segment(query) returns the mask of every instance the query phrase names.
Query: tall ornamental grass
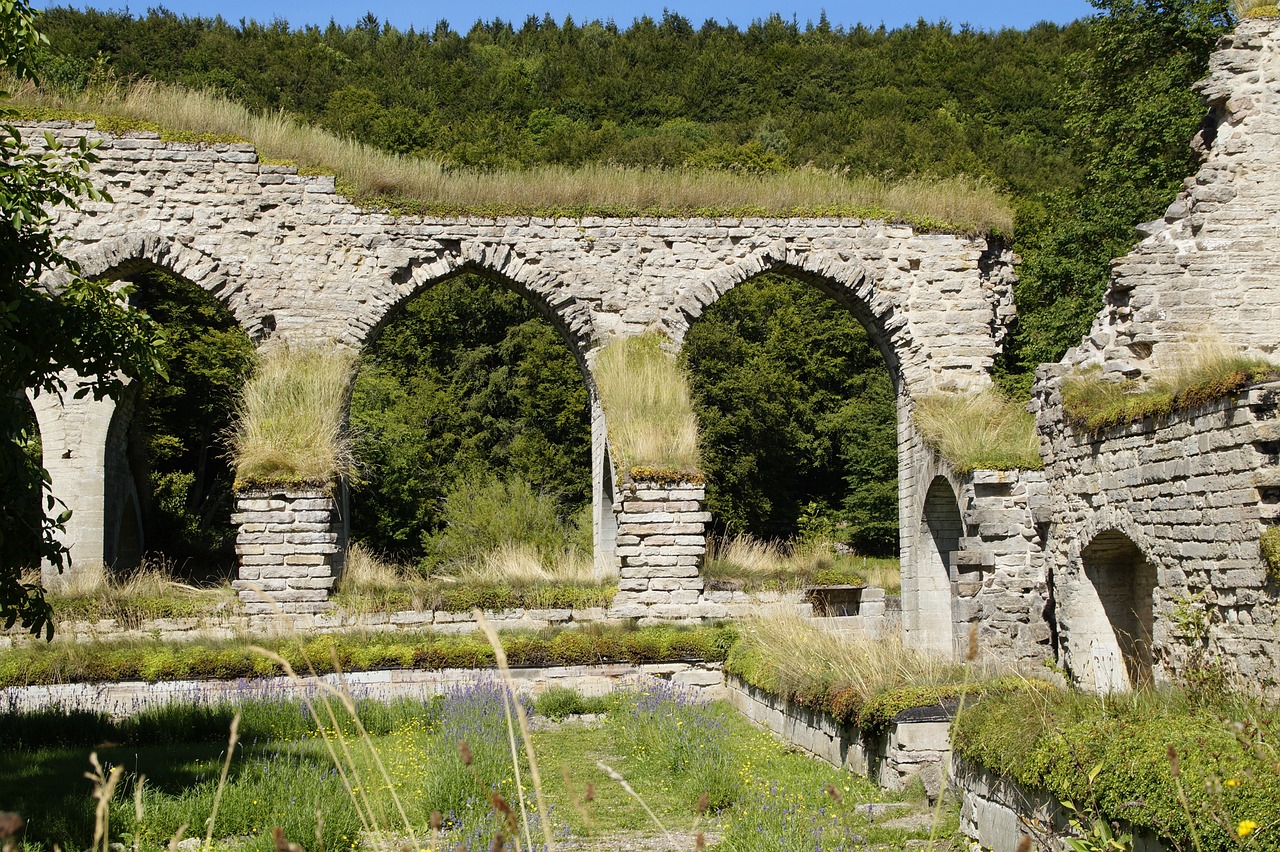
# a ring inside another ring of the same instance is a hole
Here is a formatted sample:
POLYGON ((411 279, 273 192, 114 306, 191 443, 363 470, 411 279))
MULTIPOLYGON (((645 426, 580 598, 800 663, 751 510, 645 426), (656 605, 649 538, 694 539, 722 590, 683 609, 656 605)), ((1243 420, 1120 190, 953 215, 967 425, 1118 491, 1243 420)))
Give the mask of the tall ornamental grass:
POLYGON ((961 394, 938 394, 923 396, 916 401, 913 419, 924 441, 944 457, 961 473, 977 470, 1043 469, 1043 461, 1039 455, 1038 438, 1033 417, 1025 408, 992 390, 979 393, 961 394))
POLYGON ((665 473, 696 473, 700 468, 697 420, 693 410, 688 379, 671 355, 662 349, 662 335, 653 332, 612 341, 597 356, 593 371, 606 417, 610 447, 616 466, 638 478, 665 473))
POLYGON ((1113 426, 1200 407, 1238 392, 1253 383, 1280 377, 1280 366, 1261 358, 1240 352, 1217 340, 1192 341, 1178 359, 1162 370, 1157 371, 1145 382, 1107 380, 1095 369, 1066 379, 1062 386, 1063 405, 1068 420, 1079 429, 1095 434, 1113 426))
POLYGON ((478 170, 449 167, 437 160, 393 155, 300 122, 283 112, 259 114, 210 91, 193 91, 147 80, 101 85, 73 94, 25 82, 1 81, 29 118, 101 118, 104 130, 151 129, 179 138, 249 138, 265 159, 294 162, 304 170, 338 174, 341 188, 361 204, 406 213, 429 214, 653 215, 836 216, 907 221, 921 228, 971 233, 1012 232, 1012 207, 990 184, 966 178, 909 177, 896 182, 812 169, 752 175, 719 170, 638 168, 599 164, 571 167, 548 165, 526 169, 478 170))
POLYGON ((344 410, 355 362, 353 353, 340 347, 291 348, 280 346, 261 353, 256 371, 244 387, 230 438, 238 489, 273 483, 323 484, 354 473, 352 444, 344 424, 344 410))
POLYGON ((1236 17, 1240 19, 1251 18, 1276 17, 1280 16, 1280 7, 1275 3, 1268 0, 1233 0, 1232 6, 1236 17))

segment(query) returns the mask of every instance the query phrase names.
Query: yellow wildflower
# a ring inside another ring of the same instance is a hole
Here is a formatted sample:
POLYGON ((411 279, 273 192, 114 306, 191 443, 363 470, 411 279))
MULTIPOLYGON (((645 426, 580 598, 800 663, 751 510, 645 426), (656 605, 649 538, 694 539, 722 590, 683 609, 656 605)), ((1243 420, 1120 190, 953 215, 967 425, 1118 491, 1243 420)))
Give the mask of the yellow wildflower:
POLYGON ((1255 821, 1246 819, 1239 822, 1236 830, 1239 837, 1243 838, 1248 836, 1258 828, 1258 824, 1255 821))

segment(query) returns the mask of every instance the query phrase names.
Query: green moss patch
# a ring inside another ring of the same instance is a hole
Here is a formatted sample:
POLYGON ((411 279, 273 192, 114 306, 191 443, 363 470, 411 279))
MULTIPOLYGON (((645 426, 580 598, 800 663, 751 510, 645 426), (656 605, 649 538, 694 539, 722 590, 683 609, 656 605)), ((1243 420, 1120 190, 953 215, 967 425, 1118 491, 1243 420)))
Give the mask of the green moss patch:
MULTIPOLYGON (((247 641, 174 643, 153 642, 41 643, 10 649, 0 660, 0 686, 140 680, 150 682, 178 679, 230 679, 284 675, 279 664, 251 650, 247 641)), ((568 630, 552 633, 501 635, 509 664, 516 667, 614 663, 643 663, 723 660, 737 633, 730 627, 656 627, 637 630, 568 630)), ((432 633, 406 634, 395 633, 367 634, 354 633, 319 636, 308 640, 282 639, 256 643, 286 658, 299 674, 396 668, 430 670, 450 668, 490 668, 495 665, 493 649, 481 636, 446 636, 432 633)))
MULTIPOLYGON (((1242 703, 1237 706, 1196 706, 1176 692, 1153 692, 1102 697, 1063 692, 1018 690, 989 696, 952 724, 952 745, 958 756, 1026 785, 1083 806, 1095 802, 1103 819, 1122 820, 1165 841, 1166 848, 1189 848, 1188 839, 1198 832, 1197 848, 1205 852, 1223 852, 1241 845, 1235 829, 1244 819, 1269 828, 1280 824, 1280 776, 1273 752, 1280 732, 1269 710, 1242 703), (1178 775, 1173 770, 1172 757, 1177 759, 1178 775)), ((1270 850, 1280 848, 1280 834, 1261 830, 1249 838, 1248 847, 1270 850)))

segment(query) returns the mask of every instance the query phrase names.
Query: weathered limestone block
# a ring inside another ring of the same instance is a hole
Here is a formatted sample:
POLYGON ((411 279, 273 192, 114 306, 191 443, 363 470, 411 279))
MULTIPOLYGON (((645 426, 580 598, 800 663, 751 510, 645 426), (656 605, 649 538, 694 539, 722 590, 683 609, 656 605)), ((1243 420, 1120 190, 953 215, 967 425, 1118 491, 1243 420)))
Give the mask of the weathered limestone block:
POLYGON ((621 562, 619 590, 609 615, 624 618, 685 620, 704 617, 693 609, 701 604, 704 587, 699 571, 706 548, 706 526, 711 516, 704 511, 705 487, 695 483, 624 482, 616 506, 619 521, 617 554, 621 562))
POLYGON ((344 531, 337 500, 327 490, 302 488, 255 491, 240 493, 232 520, 238 527, 236 550, 240 560, 238 576, 233 585, 248 614, 280 614, 295 615, 321 613, 331 608, 328 598, 341 572, 344 531))

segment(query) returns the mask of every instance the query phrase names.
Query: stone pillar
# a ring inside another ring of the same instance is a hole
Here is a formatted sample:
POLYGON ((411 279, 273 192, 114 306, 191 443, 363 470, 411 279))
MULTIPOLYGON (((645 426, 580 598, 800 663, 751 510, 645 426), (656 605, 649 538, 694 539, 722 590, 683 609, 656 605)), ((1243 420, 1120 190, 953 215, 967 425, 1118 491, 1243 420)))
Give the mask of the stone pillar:
POLYGON ((70 370, 61 375, 68 389, 64 395, 46 394, 30 398, 41 436, 43 465, 50 475, 51 493, 72 512, 59 538, 68 550, 69 560, 60 574, 52 564, 42 565, 42 584, 49 589, 68 582, 76 573, 94 571, 115 561, 118 539, 125 512, 133 512, 136 527, 136 507, 127 500, 134 489, 125 454, 128 423, 132 415, 135 386, 129 387, 119 404, 111 398, 73 397, 81 377, 70 370))
POLYGON ((331 608, 329 597, 340 572, 343 525, 337 497, 328 489, 299 487, 249 491, 237 494, 237 511, 231 520, 238 525, 236 548, 240 563, 238 577, 233 583, 248 614, 297 614, 323 612, 331 608))
POLYGON ((699 572, 706 552, 706 527, 711 515, 705 511, 705 485, 689 481, 673 482, 627 481, 620 488, 620 498, 615 507, 618 522, 617 551, 621 563, 619 589, 609 616, 659 620, 690 619, 705 588, 699 572))
POLYGON ((594 573, 598 579, 611 576, 618 570, 617 539, 617 517, 613 507, 618 495, 614 484, 613 467, 607 440, 606 427, 603 407, 593 391, 591 403, 592 455, 592 509, 594 573))

